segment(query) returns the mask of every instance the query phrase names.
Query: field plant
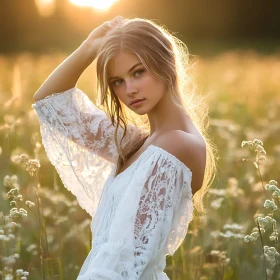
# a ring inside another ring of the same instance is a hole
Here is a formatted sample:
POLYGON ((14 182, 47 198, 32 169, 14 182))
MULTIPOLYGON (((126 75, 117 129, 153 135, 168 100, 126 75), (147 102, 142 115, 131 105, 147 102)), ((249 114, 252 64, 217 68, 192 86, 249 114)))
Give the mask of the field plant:
MULTIPOLYGON (((187 236, 183 244, 173 256, 167 256, 165 272, 171 280, 214 280, 225 279, 248 280, 279 279, 279 187, 280 145, 279 141, 280 129, 280 85, 279 72, 280 54, 262 55, 252 51, 241 51, 235 50, 208 57, 192 58, 198 60, 190 71, 209 104, 210 110, 209 127, 219 155, 217 177, 205 200, 206 213, 198 220, 194 220, 190 223, 187 236), (257 139, 245 142, 244 139, 257 139)), ((0 56, 0 139, 0 267, 1 279, 26 279, 30 280, 61 279, 72 280, 76 279, 82 264, 91 248, 91 217, 79 207, 74 196, 64 188, 54 168, 50 163, 42 146, 37 116, 31 106, 34 101, 32 96, 52 70, 67 57, 67 54, 39 54, 23 53, 18 55, 0 56)), ((87 93, 92 100, 96 102, 96 78, 94 62, 81 77, 78 86, 87 93)))
POLYGON ((241 146, 248 149, 253 152, 253 156, 248 159, 243 159, 252 161, 257 170, 263 189, 264 197, 265 200, 263 206, 268 213, 259 213, 256 217, 256 221, 257 227, 254 227, 251 234, 244 237, 244 242, 251 242, 255 243, 259 237, 260 238, 262 247, 262 255, 265 279, 280 279, 280 269, 279 265, 280 261, 279 244, 279 230, 277 226, 277 218, 279 221, 280 190, 277 186, 278 184, 276 180, 271 180, 265 185, 261 174, 260 167, 260 163, 265 160, 267 160, 265 156, 266 152, 263 146, 263 142, 257 139, 251 141, 243 141, 241 146), (265 246, 264 239, 264 234, 267 234, 270 242, 265 246), (270 246, 272 242, 274 246, 270 246))

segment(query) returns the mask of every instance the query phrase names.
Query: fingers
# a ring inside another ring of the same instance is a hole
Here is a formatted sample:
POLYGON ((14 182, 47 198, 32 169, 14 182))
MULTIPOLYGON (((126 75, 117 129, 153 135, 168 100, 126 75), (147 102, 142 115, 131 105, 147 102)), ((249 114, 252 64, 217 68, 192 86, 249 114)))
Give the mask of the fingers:
POLYGON ((123 22, 123 18, 120 16, 116 16, 115 18, 108 22, 110 23, 108 24, 110 28, 111 28, 117 25, 122 22, 123 22))

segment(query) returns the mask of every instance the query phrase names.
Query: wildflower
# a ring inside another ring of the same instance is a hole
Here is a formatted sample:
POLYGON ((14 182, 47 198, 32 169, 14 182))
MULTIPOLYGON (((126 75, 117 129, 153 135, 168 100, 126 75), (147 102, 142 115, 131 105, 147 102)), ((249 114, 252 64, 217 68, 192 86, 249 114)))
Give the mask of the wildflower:
POLYGON ((9 241, 9 239, 6 235, 2 234, 0 236, 0 240, 7 241, 9 241))
POLYGON ((278 189, 274 191, 272 195, 274 198, 279 198, 280 196, 280 189, 278 189))
POLYGON ((263 153, 266 154, 266 152, 262 146, 260 145, 255 145, 254 150, 255 148, 255 152, 263 153))
POLYGON ((21 227, 21 225, 15 222, 10 222, 4 225, 6 226, 3 226, 9 229, 12 229, 16 227, 21 227))
POLYGON ((16 260, 15 260, 14 256, 7 256, 9 257, 4 257, 2 258, 3 262, 7 265, 11 265, 15 264, 16 260))
MULTIPOLYGON (((264 228, 260 227, 260 230, 261 234, 264 234, 266 230, 264 228)), ((255 228, 253 228, 252 232, 259 232, 259 230, 256 226, 255 228)), ((269 216, 269 218, 270 218, 270 217, 269 216)))
POLYGON ((7 194, 9 199, 14 199, 15 196, 16 198, 19 194, 19 188, 15 188, 11 189, 8 193, 9 194, 7 194))
POLYGON ((26 251, 30 252, 38 247, 37 246, 36 244, 32 244, 30 245, 26 248, 26 251))
POLYGON ((264 217, 266 218, 258 217, 257 221, 258 221, 261 227, 265 228, 269 225, 276 224, 276 220, 269 216, 264 217))
POLYGON ((271 185, 275 185, 276 187, 278 183, 276 182, 278 181, 273 180, 270 180, 269 183, 271 185))
POLYGON ((8 235, 9 239, 15 239, 15 235, 11 234, 8 235))
POLYGON ((14 207, 18 205, 17 204, 16 201, 11 201, 10 204, 10 206, 14 207))
POLYGON ((13 280, 13 276, 11 274, 7 274, 5 277, 5 280, 13 280))
POLYGON ((254 237, 253 237, 250 235, 246 235, 244 238, 244 242, 248 242, 247 243, 256 241, 258 239, 254 237))
POLYGON ((23 200, 22 195, 18 194, 20 195, 15 196, 14 199, 18 201, 22 201, 23 200))
POLYGON ((37 245, 36 244, 33 244, 29 245, 26 249, 26 251, 31 253, 33 255, 38 255, 37 245))
POLYGON ((277 207, 275 203, 273 203, 275 202, 267 199, 264 204, 264 207, 268 209, 269 210, 273 211, 277 210, 277 207))
POLYGON ((28 162, 29 158, 26 154, 20 154, 22 155, 12 157, 12 161, 16 163, 24 166, 24 168, 27 162, 28 162))
POLYGON ((247 147, 249 145, 248 141, 242 141, 241 145, 242 149, 243 147, 247 147))
POLYGON ((241 231, 243 228, 244 227, 236 223, 232 223, 234 224, 225 224, 223 227, 224 231, 225 230, 241 231))
POLYGON ((211 250, 210 255, 215 255, 213 256, 218 255, 219 255, 220 251, 218 250, 211 250))
POLYGON ((3 180, 3 186, 11 188, 19 188, 18 179, 17 175, 11 175, 13 176, 6 175, 3 180))
POLYGON ((219 196, 223 196, 226 195, 226 190, 224 189, 210 189, 209 192, 211 194, 219 196))
POLYGON ((264 248, 265 255, 266 254, 269 256, 273 256, 277 255, 277 253, 279 254, 275 248, 275 247, 264 246, 263 248, 264 248))
POLYGON ((258 170, 259 166, 259 162, 262 161, 266 160, 266 157, 262 155, 263 156, 258 155, 261 154, 259 153, 266 154, 266 152, 264 148, 263 147, 263 143, 261 140, 255 139, 252 141, 242 141, 241 146, 242 148, 246 147, 255 152, 256 153, 256 157, 254 162, 253 163, 254 165, 258 170))
POLYGON ((26 201, 25 203, 27 207, 31 208, 32 207, 36 204, 30 201, 26 201))
POLYGON ((23 271, 23 269, 17 269, 16 272, 17 277, 18 275, 22 275, 23 271))
POLYGON ((18 208, 14 207, 16 208, 12 208, 10 211, 10 215, 9 216, 11 219, 20 220, 25 217, 27 217, 27 211, 25 209, 21 208, 18 211, 18 208))
POLYGON ((217 198, 217 199, 212 201, 211 203, 211 207, 215 209, 219 209, 220 208, 223 201, 224 201, 224 197, 219 197, 221 198, 217 198))
POLYGON ((255 139, 253 140, 253 144, 258 145, 259 145, 263 146, 263 142, 261 140, 255 139))
POLYGON ((37 159, 33 159, 32 161, 32 159, 28 161, 26 165, 26 172, 27 170, 32 177, 36 171, 40 168, 40 164, 38 160, 37 159))
POLYGON ((211 249, 210 255, 215 256, 222 260, 227 259, 226 255, 226 251, 212 250, 211 249))
POLYGON ((270 241, 276 241, 278 237, 279 234, 277 229, 274 229, 274 230, 270 236, 269 237, 270 241))
POLYGON ((255 231, 256 232, 253 232, 249 235, 254 238, 258 238, 259 236, 259 232, 255 231))
POLYGON ((230 231, 225 231, 227 232, 223 233, 221 231, 220 236, 221 236, 225 238, 232 238, 230 237, 235 238, 244 238, 244 235, 239 233, 235 233, 230 231))
POLYGON ((276 186, 277 185, 267 184, 266 184, 265 188, 267 189, 265 190, 274 191, 278 189, 276 186))

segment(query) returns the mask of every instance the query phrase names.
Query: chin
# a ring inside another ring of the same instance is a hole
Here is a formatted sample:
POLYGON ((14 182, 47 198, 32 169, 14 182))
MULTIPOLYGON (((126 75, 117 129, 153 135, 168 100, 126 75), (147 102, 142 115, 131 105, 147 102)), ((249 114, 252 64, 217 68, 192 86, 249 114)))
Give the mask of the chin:
POLYGON ((135 114, 140 115, 144 115, 148 113, 146 110, 132 110, 135 114))
POLYGON ((138 115, 144 115, 148 113, 149 113, 150 109, 148 108, 147 110, 146 106, 142 106, 144 107, 134 108, 130 108, 130 110, 131 110, 138 115))

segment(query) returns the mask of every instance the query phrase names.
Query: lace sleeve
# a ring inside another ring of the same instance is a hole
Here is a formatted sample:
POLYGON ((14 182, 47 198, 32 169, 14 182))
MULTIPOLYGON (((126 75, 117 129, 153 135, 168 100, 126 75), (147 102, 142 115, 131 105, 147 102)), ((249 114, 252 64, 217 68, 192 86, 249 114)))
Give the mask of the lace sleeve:
MULTIPOLYGON (((174 165, 174 161, 166 160, 155 165, 151 174, 142 191, 138 210, 136 216, 134 236, 135 240, 135 266, 138 277, 142 279, 146 279, 148 273, 159 255, 169 254, 172 255, 182 243, 187 232, 188 224, 192 218, 192 194, 190 185, 191 179, 191 172, 187 169, 182 170, 182 164, 174 165)), ((164 269, 165 263, 164 261, 161 268, 164 269)))
MULTIPOLYGON (((115 128, 106 114, 94 105, 85 93, 75 87, 66 91, 50 95, 32 105, 38 115, 43 144, 50 162, 54 165, 65 187, 75 195, 81 207, 85 209, 89 214, 93 216, 98 205, 104 184, 109 175, 112 171, 118 156, 117 149, 114 140, 114 134, 115 128)), ((135 139, 141 134, 140 130, 133 126, 129 126, 128 133, 124 141, 124 145, 135 139)), ((118 139, 122 137, 122 131, 119 130, 118 139)))

